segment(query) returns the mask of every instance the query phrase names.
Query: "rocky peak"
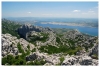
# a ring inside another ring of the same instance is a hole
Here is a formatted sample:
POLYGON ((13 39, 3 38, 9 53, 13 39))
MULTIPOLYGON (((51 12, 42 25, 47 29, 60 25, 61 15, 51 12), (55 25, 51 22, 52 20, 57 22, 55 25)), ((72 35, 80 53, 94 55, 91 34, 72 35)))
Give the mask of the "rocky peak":
POLYGON ((29 24, 26 24, 22 25, 19 29, 18 27, 18 32, 20 36, 26 39, 27 39, 27 35, 29 35, 27 33, 31 31, 40 32, 44 32, 53 31, 51 29, 47 27, 48 28, 44 28, 42 27, 36 26, 29 24))
POLYGON ((82 34, 76 29, 74 30, 67 31, 69 32, 67 33, 78 35, 82 34))

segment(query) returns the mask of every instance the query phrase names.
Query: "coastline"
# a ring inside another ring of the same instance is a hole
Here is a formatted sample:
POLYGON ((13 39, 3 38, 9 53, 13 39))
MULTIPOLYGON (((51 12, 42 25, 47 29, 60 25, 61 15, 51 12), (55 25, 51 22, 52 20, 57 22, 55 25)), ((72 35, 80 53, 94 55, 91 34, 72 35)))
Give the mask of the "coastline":
POLYGON ((59 23, 53 22, 42 22, 39 24, 47 24, 58 25, 62 25, 71 26, 75 26, 84 27, 88 27, 97 28, 99 27, 90 26, 86 26, 82 24, 70 23, 64 23, 60 22, 62 23, 57 22, 59 23))

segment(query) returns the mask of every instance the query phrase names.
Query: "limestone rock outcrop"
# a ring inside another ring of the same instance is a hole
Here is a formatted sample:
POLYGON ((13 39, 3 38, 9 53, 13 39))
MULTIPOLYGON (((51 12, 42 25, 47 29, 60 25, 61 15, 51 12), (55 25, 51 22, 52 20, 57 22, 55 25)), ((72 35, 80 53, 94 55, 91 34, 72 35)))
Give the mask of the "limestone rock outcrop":
POLYGON ((27 46, 30 46, 30 50, 34 49, 34 45, 28 42, 24 39, 23 38, 17 39, 18 38, 9 34, 2 34, 2 40, 1 38, 2 42, 2 57, 3 57, 9 54, 15 55, 19 55, 19 51, 17 46, 18 44, 19 43, 24 51, 24 53, 27 49, 28 50, 27 46))
POLYGON ((36 26, 29 24, 25 24, 23 25, 19 28, 17 29, 19 30, 17 30, 20 36, 26 39, 27 39, 28 32, 32 31, 39 32, 44 32, 53 31, 53 30, 47 27, 48 28, 44 28, 42 27, 36 26))
MULTIPOLYGON (((90 56, 86 55, 81 55, 77 56, 79 55, 75 55, 69 56, 71 55, 67 55, 65 56, 64 57, 64 61, 60 64, 63 66, 87 66, 85 65, 92 66, 97 66, 98 64, 98 60, 94 59, 93 60, 90 56)), ((56 65, 60 63, 61 62, 59 58, 60 58, 60 55, 49 55, 45 53, 34 52, 34 53, 26 57, 26 61, 31 61, 38 60, 38 61, 42 59, 47 62, 44 64, 45 66, 50 65, 56 65)))
POLYGON ((91 66, 92 65, 93 66, 97 66, 98 64, 98 60, 94 59, 93 59, 90 57, 86 55, 74 56, 68 56, 68 54, 65 58, 65 59, 62 64, 63 65, 70 66, 74 65, 75 66, 81 66, 79 65, 86 66, 86 65, 91 66))
POLYGON ((92 58, 96 58, 94 59, 98 58, 98 52, 99 48, 98 50, 98 44, 95 44, 89 51, 88 53, 90 57, 91 56, 92 58))
POLYGON ((57 56, 49 55, 45 53, 34 52, 33 54, 26 57, 26 61, 31 61, 38 60, 38 61, 42 59, 46 61, 47 65, 48 63, 52 65, 56 65, 56 64, 60 63, 59 57, 57 56))

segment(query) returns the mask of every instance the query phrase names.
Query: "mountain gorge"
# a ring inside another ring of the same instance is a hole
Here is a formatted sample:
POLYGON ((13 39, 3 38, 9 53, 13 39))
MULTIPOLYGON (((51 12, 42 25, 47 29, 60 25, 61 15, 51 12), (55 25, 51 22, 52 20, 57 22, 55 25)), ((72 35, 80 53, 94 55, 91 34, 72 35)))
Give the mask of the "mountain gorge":
POLYGON ((52 29, 48 27, 46 27, 46 28, 33 25, 29 24, 22 24, 12 21, 4 19, 2 19, 2 33, 1 37, 2 47, 2 65, 66 65, 70 66, 75 65, 77 66, 82 65, 86 65, 97 66, 98 64, 98 37, 96 36, 91 36, 87 34, 84 34, 79 31, 76 29, 72 30, 68 29, 52 29), (59 31, 61 32, 58 32, 59 31))

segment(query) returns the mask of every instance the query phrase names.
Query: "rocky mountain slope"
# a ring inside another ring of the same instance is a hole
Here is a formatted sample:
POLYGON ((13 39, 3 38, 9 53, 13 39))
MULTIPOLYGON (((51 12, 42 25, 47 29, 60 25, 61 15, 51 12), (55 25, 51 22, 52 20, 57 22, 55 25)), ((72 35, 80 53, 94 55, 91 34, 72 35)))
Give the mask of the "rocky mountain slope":
POLYGON ((30 51, 35 48, 34 45, 28 42, 24 39, 23 38, 17 39, 18 38, 9 34, 2 34, 2 55, 3 57, 9 54, 16 56, 17 55, 21 55, 20 50, 18 50, 19 45, 18 47, 19 44, 25 53, 26 53, 26 50, 27 52, 29 48, 27 47, 30 47, 30 51))
POLYGON ((61 31, 60 34, 56 32, 58 30, 54 30, 54 31, 50 28, 46 28, 35 26, 30 24, 26 24, 22 25, 14 23, 11 21, 7 22, 9 21, 5 19, 6 20, 2 20, 2 27, 6 27, 4 28, 1 28, 6 32, 1 35, 2 47, 2 65, 78 65, 76 66, 83 65, 88 65, 97 66, 98 64, 98 38, 97 36, 93 36, 87 35, 82 33, 77 30, 68 30, 65 32, 61 34, 61 31), (15 25, 16 27, 16 29, 10 30, 12 33, 8 32, 10 31, 5 29, 11 29, 12 26, 12 29, 15 25), (5 24, 5 23, 8 23, 7 27, 5 24), (11 26, 10 27, 10 22, 13 25, 11 26), (15 34, 17 35, 14 35, 15 34))

